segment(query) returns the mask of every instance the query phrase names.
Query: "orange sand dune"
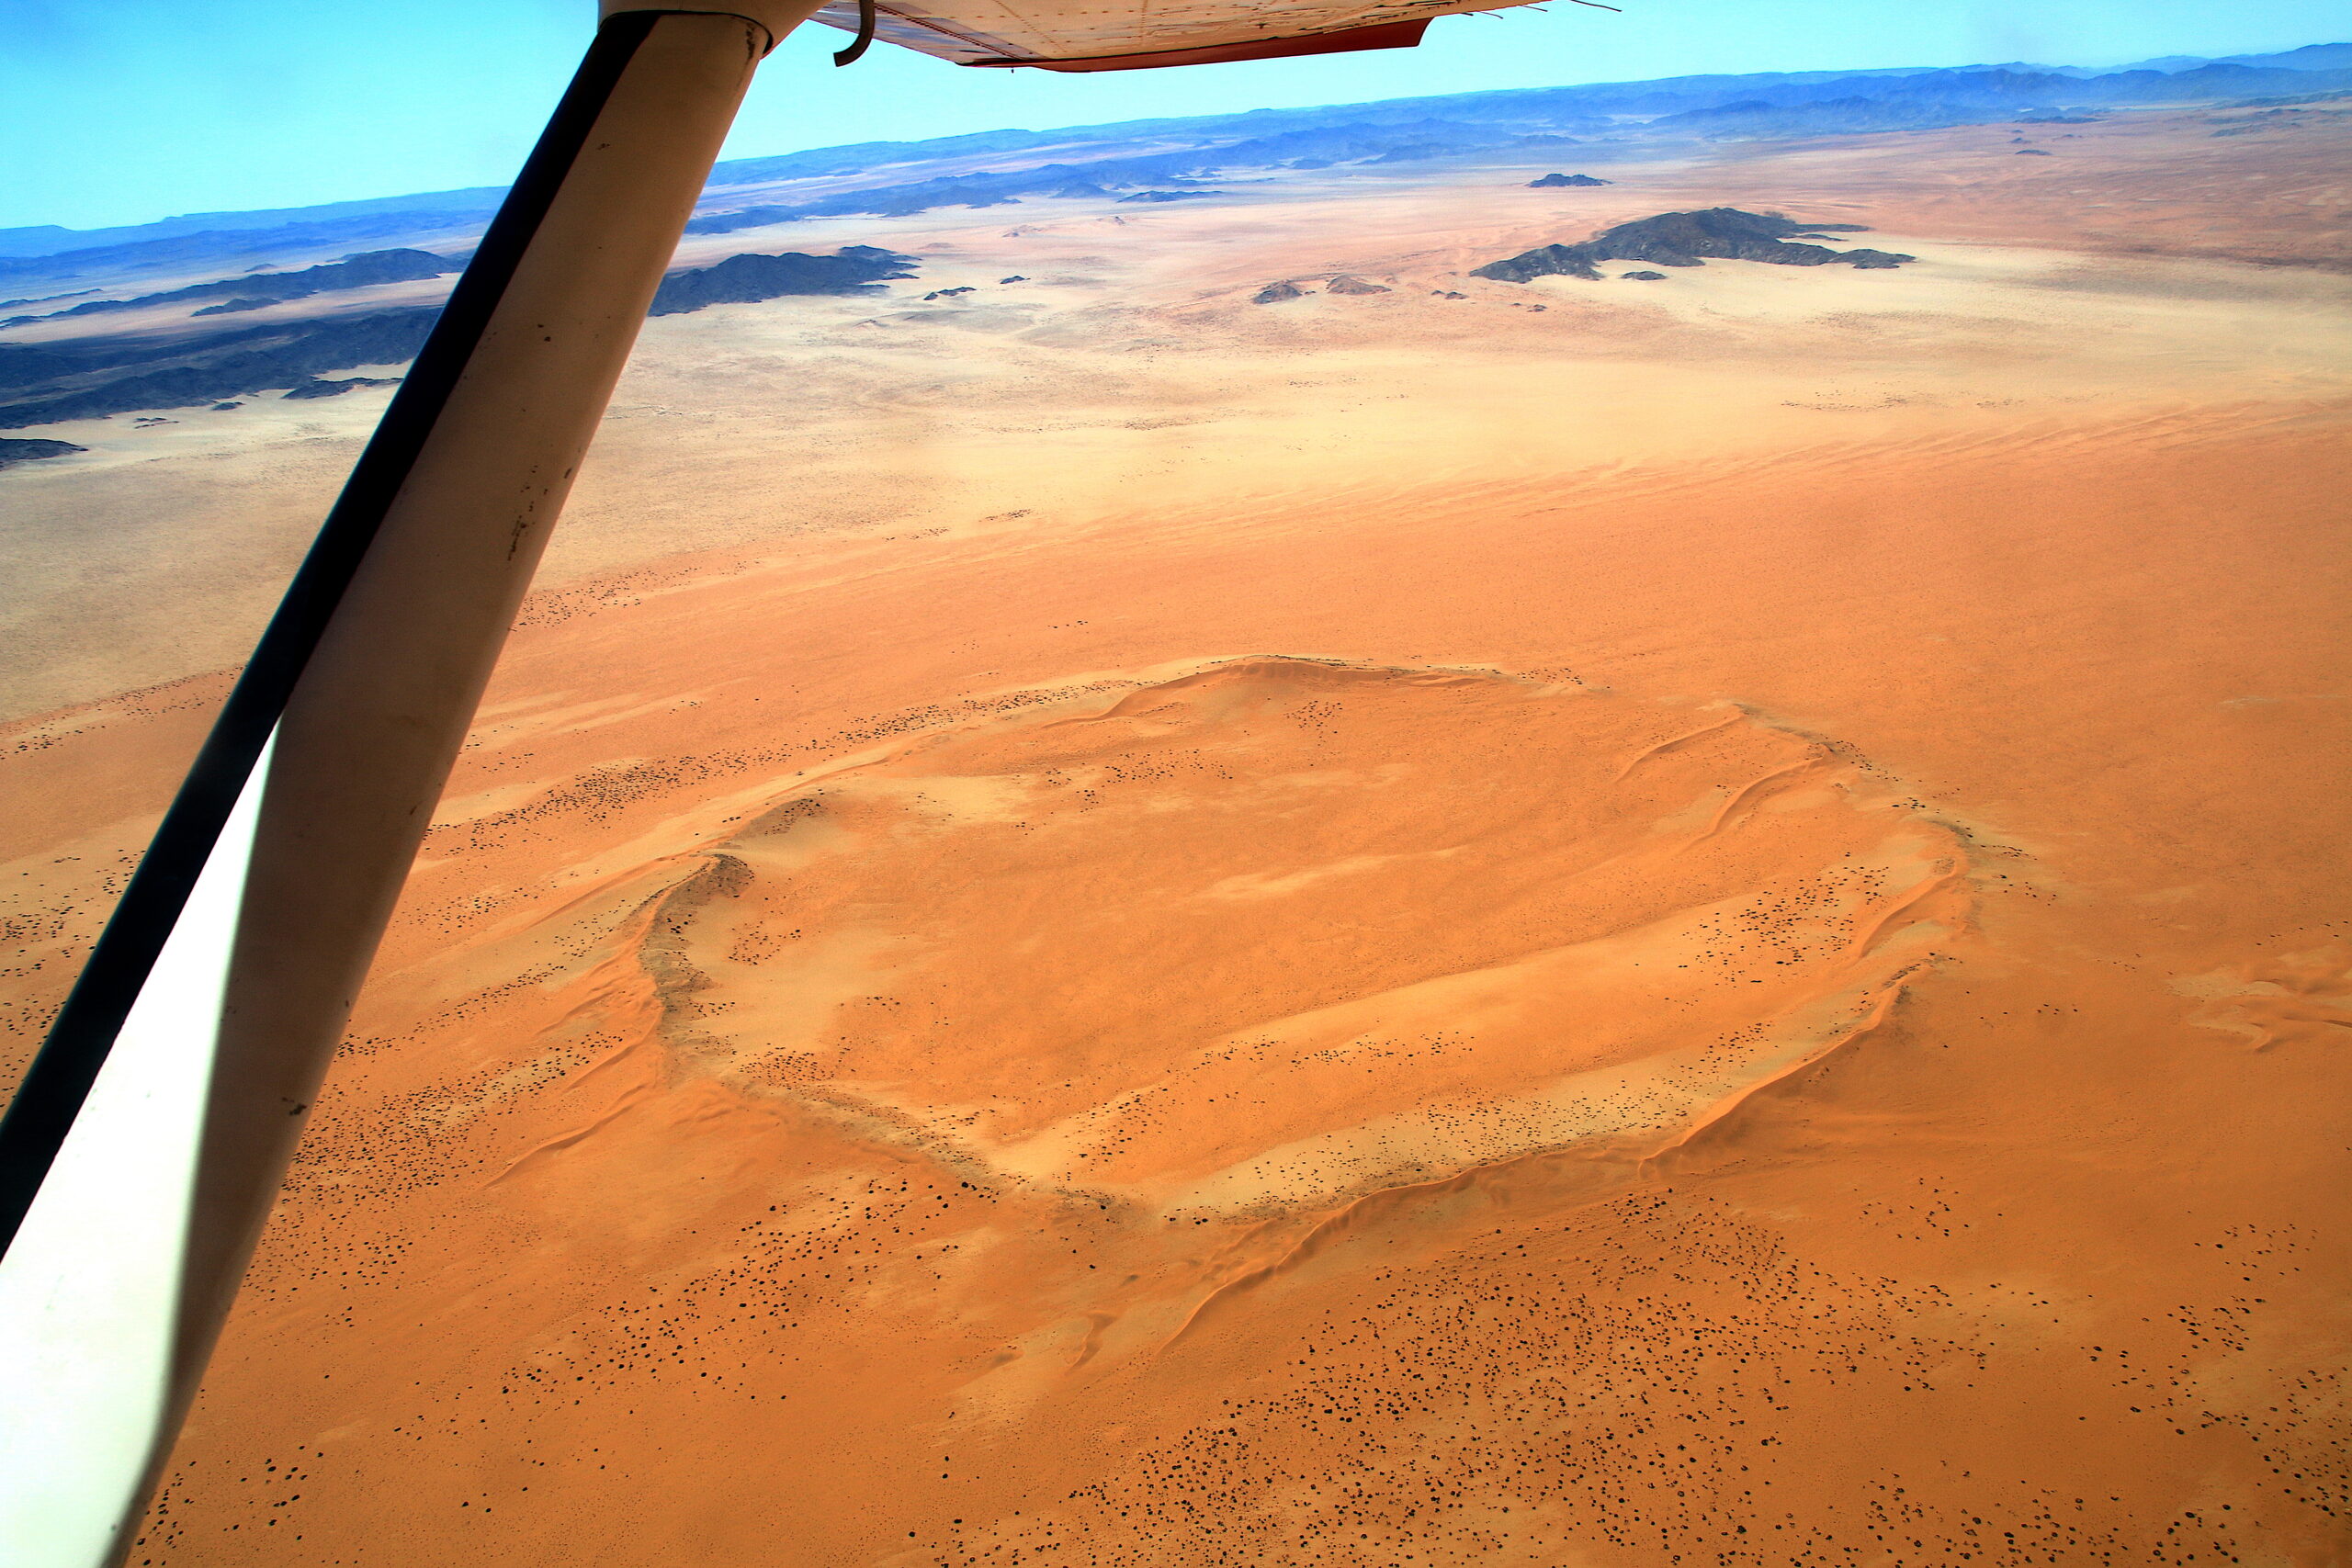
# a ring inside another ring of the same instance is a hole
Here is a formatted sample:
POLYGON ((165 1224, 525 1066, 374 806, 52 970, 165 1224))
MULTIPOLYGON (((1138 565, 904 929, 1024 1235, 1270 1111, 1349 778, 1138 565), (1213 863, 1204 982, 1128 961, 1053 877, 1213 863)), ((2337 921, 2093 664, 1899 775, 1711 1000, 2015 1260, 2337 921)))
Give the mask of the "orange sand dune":
MULTIPOLYGON (((1897 231, 1923 264, 1894 275, 1715 265, 1661 283, 1409 293, 1536 221, 1498 204, 1555 197, 1454 175, 1281 195, 1298 222, 1174 209, 1055 304, 992 299, 946 322, 853 301, 657 322, 583 491, 570 565, 528 610, 460 766, 137 1559, 174 1564, 1404 1564, 1783 1567, 2348 1562, 2345 1187, 2352 933, 2346 927, 2346 424, 2338 281, 2309 271, 2064 248, 2023 194, 1998 244, 1897 231), (1323 265, 1399 281, 1393 293, 1252 308, 1240 289, 1323 265)), ((27 1042, 220 686, 170 626, 129 620, 119 667, 67 638, 40 677, 56 691, 134 664, 165 685, 58 708, 6 738, 12 1005, 27 1042)), ((1875 200, 1894 139, 1673 170, 1726 200, 1798 178, 1875 200)), ((1002 214, 905 220, 978 266, 1092 237, 1004 236, 1002 214)), ((186 497, 198 479, 126 445, 88 471, 117 493, 186 497)), ((208 507, 288 456, 269 434, 200 459, 208 507)), ((188 546, 212 566, 266 554, 257 529, 188 546)))
POLYGON ((1959 853, 1950 832, 1856 809, 1847 769, 1822 750, 1730 716, 1659 715, 1606 697, 1484 677, 1258 659, 1145 687, 1101 711, 933 734, 884 759, 821 770, 692 855, 662 863, 668 891, 645 903, 640 871, 628 881, 631 938, 683 1074, 759 1089, 1006 1189, 1136 1212, 1277 1215, 1570 1144, 1650 1148, 1853 1033, 1955 928, 1959 853))

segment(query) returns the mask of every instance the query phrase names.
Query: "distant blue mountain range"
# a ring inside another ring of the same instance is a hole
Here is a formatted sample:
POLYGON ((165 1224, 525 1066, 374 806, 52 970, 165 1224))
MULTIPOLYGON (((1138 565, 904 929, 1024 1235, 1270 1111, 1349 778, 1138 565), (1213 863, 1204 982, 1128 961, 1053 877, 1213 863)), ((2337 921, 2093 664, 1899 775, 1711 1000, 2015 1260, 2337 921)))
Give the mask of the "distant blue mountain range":
MULTIPOLYGON (((2352 93, 2351 45, 2325 45, 2249 62, 2161 61, 2105 73, 2018 65, 1949 70, 1754 74, 1498 92, 823 149, 718 164, 687 231, 708 235, 846 215, 892 215, 1061 198, 1246 199, 1250 175, 1357 166, 1373 175, 1399 164, 1481 155, 1628 161, 1685 155, 1695 142, 1900 131, 1992 121, 2079 123, 2128 106, 2291 104, 2352 93)), ((16 230, 17 243, 58 248, 1 258, 1 329, 73 319, 83 331, 0 342, 0 430, 233 400, 282 387, 291 398, 329 397, 377 381, 321 379, 326 371, 402 363, 415 353, 440 310, 412 286, 454 273, 503 191, 488 187, 262 212, 194 215, 108 231, 16 230), (333 308, 291 315, 269 308, 315 295, 333 308), (175 310, 181 321, 158 331, 155 313, 175 310)), ((1725 209, 1623 223, 1578 246, 1552 245, 1478 269, 1481 276, 1593 276, 1601 258, 1686 265, 1699 254, 1892 267, 1909 256, 1788 243, 1792 220, 1725 209)), ((656 314, 792 294, 860 293, 910 274, 916 259, 855 244, 831 254, 746 254, 671 274, 655 303, 656 314)), ((2250 115, 2211 116, 2222 137, 2313 111, 2278 107, 2250 115)), ((71 451, 52 442, 48 452, 12 447, 17 461, 71 451)))
MULTIPOLYGON (((1142 120, 1037 131, 1008 130, 910 142, 869 142, 722 163, 713 172, 698 228, 725 228, 729 188, 863 173, 886 165, 963 164, 1001 155, 1027 168, 911 176, 875 207, 840 197, 757 209, 759 221, 845 211, 910 211, 939 205, 992 202, 1077 185, 1085 193, 1247 167, 1314 167, 1368 158, 1388 163, 1568 139, 1607 137, 1643 126, 1698 137, 1834 134, 1956 124, 2035 112, 2352 90, 2352 43, 2325 43, 2275 54, 2154 60, 2107 71, 2032 65, 1716 75, 1481 93, 1206 117, 1142 120), (1049 148, 1052 174, 1040 177, 1030 155, 1049 148)), ((411 238, 426 230, 477 230, 504 194, 488 186, 248 212, 190 214, 141 225, 79 231, 51 225, 0 230, 0 290, 6 282, 228 264, 237 257, 411 238)))

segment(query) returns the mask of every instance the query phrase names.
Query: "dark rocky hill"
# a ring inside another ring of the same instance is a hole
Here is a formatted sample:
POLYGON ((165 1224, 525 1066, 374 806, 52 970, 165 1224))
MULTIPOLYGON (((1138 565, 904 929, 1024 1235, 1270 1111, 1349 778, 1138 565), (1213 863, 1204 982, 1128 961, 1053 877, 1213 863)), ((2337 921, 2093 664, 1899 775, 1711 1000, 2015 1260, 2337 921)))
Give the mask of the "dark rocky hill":
POLYGON ((0 438, 0 469, 15 464, 85 452, 87 448, 63 441, 41 439, 0 438))
POLYGON ((1778 214, 1758 214, 1727 208, 1661 214, 1615 226, 1581 243, 1548 245, 1473 269, 1472 276, 1520 283, 1547 275, 1599 279, 1601 260, 1627 260, 1669 266, 1696 266, 1710 259, 1736 259, 1799 265, 1845 264, 1862 268, 1891 268, 1916 257, 1864 248, 1839 252, 1820 244, 1791 243, 1792 235, 1818 240, 1834 231, 1864 231, 1863 224, 1804 224, 1778 214))
POLYGON ((432 278, 461 270, 464 260, 413 249, 393 249, 358 254, 339 262, 278 273, 251 274, 124 299, 90 300, 45 316, 17 316, 0 321, 0 326, 13 326, 38 320, 84 316, 190 300, 223 299, 227 302, 192 312, 197 315, 220 314, 342 289, 432 278))
POLYGON ((649 313, 657 316, 691 312, 715 304, 755 302, 792 295, 837 295, 876 292, 883 280, 914 276, 915 258, 869 246, 845 246, 831 256, 788 252, 772 255, 743 253, 705 268, 678 270, 665 276, 649 313))
POLYGON ((0 429, 13 429, 134 411, 198 406, 307 382, 322 372, 367 365, 404 363, 417 354, 440 310, 435 305, 230 330, 171 339, 109 338, 37 345, 0 345, 0 397, 15 396, 0 409, 0 429))
MULTIPOLYGON (((404 364, 418 353, 439 313, 439 306, 421 306, 162 337, 126 334, 38 344, 0 344, 0 429, 12 429, 129 412, 200 406, 274 389, 294 389, 290 395, 324 398, 375 381, 320 381, 322 374, 362 366, 404 364)), ((786 295, 863 293, 882 279, 911 276, 912 258, 869 247, 849 246, 833 256, 741 254, 710 267, 673 273, 664 282, 652 314, 678 313, 721 302, 756 301, 786 295)))

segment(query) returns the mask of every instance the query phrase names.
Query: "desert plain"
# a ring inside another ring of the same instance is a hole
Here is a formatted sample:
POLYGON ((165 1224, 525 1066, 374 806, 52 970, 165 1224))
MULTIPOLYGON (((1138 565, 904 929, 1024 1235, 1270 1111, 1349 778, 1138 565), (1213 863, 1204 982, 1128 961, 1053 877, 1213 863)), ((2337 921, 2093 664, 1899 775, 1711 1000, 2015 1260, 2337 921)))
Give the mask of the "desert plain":
MULTIPOLYGON (((859 243, 920 258, 887 295, 725 306, 650 322, 478 723, 133 1562, 161 1564, 1263 1564, 1815 1567, 2352 1562, 2347 872, 2352 116, 2217 139, 2206 114, 2166 109, 2064 128, 1981 126, 1583 164, 1606 187, 1529 189, 1559 159, 1289 173, 1185 203, 1032 202, 691 238, 680 259, 859 243), (1884 272, 1719 260, 1657 279, 1473 279, 1477 265, 1658 212, 1725 207, 1849 224, 1916 261, 1884 272)), ((59 426, 86 455, 0 475, 10 651, 1 750, 12 1072, 20 1066, 385 392, 59 426)))

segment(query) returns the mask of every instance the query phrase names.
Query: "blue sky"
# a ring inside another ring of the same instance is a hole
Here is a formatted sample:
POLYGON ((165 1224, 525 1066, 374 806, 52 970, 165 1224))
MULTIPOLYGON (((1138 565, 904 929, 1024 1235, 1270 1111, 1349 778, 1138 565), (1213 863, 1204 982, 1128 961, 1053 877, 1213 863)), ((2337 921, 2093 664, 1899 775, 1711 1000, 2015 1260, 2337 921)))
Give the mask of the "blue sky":
MULTIPOLYGON (((54 222, 78 228, 140 222, 191 211, 247 209, 501 183, 511 175, 582 47, 594 7, 590 0, 0 0, 0 227, 54 222)), ((808 27, 766 63, 728 152, 741 157, 842 142, 1486 89, 1713 73, 2032 61, 2098 65, 2166 54, 2256 52, 2352 38, 2352 0, 1623 0, 1624 15, 1555 1, 1547 10, 1439 20, 1419 51, 1093 76, 958 69, 883 46, 846 71, 825 59, 842 35, 808 27)))

